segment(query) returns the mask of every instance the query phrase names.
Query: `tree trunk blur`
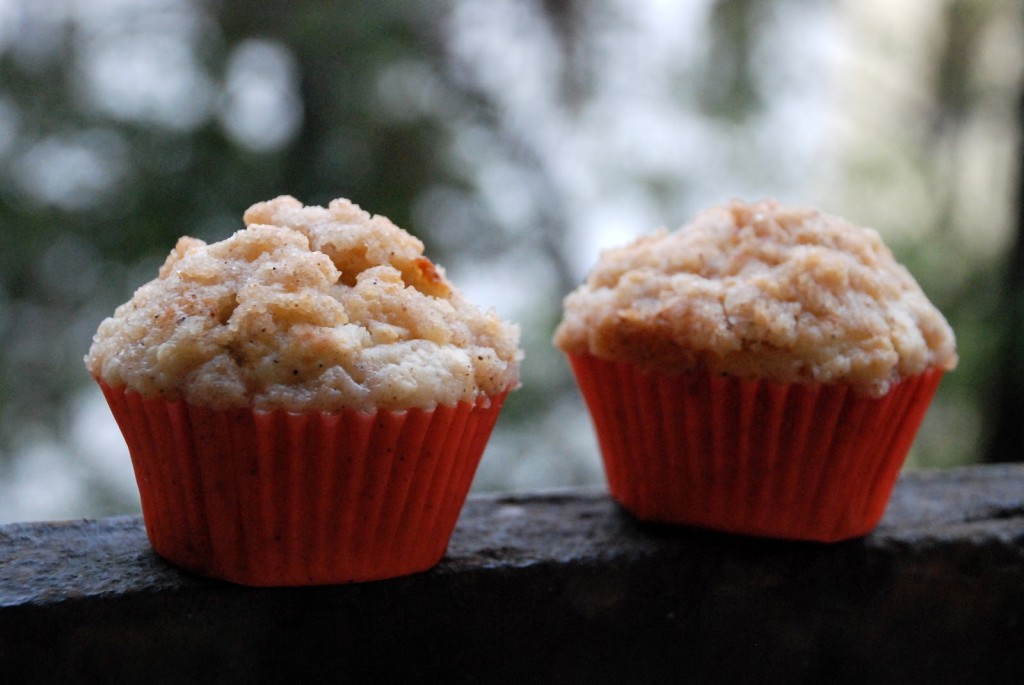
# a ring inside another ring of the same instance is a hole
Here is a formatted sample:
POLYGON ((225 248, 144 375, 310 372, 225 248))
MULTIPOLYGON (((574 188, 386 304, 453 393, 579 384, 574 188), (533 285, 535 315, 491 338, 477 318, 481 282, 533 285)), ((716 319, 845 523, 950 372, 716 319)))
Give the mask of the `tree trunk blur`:
POLYGON ((1020 133, 1017 155, 1016 224, 1015 238, 1011 250, 1005 278, 1004 295, 1006 318, 1004 325, 1005 334, 1001 356, 994 365, 1000 371, 995 378, 990 440, 983 461, 992 463, 1021 461, 1024 456, 1024 89, 1022 87, 1017 111, 1018 129, 1020 133))

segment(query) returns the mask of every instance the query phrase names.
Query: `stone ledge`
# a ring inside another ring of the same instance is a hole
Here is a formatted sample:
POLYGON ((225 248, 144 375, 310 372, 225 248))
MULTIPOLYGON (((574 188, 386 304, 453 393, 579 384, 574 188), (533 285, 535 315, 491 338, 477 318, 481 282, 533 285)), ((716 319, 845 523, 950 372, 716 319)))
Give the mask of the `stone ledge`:
POLYGON ((394 580, 355 585, 289 589, 250 589, 187 575, 162 562, 150 549, 139 517, 0 525, 0 672, 5 682, 215 682, 358 680, 389 681, 622 683, 627 682, 1019 682, 1024 670, 1024 464, 905 474, 879 528, 865 539, 830 545, 784 542, 636 524, 600 491, 578 490, 469 498, 445 560, 431 572, 394 580))

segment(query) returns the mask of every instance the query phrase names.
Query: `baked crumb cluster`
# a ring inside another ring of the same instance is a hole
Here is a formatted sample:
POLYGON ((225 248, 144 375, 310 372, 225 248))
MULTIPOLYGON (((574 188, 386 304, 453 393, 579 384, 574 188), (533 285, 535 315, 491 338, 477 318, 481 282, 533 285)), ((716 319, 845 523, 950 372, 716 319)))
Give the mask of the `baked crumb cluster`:
POLYGON ((705 211, 676 232, 661 231, 604 253, 582 286, 565 298, 563 320, 555 333, 555 344, 568 353, 583 353, 670 373, 699 368, 744 377, 758 377, 780 382, 848 382, 870 396, 883 396, 898 378, 917 374, 932 366, 951 369, 957 364, 954 334, 943 316, 929 301, 908 271, 897 263, 877 232, 812 209, 784 207, 772 200, 750 204, 735 203, 705 211))
POLYGON ((385 218, 370 215, 348 200, 334 200, 327 208, 303 205, 289 196, 254 205, 244 214, 245 229, 214 245, 188 237, 181 238, 156 277, 101 323, 85 362, 91 373, 111 385, 123 385, 145 395, 161 395, 216 408, 237 406, 305 411, 430 408, 496 395, 518 385, 520 353, 518 328, 467 302, 439 268, 423 256, 423 243, 385 218))

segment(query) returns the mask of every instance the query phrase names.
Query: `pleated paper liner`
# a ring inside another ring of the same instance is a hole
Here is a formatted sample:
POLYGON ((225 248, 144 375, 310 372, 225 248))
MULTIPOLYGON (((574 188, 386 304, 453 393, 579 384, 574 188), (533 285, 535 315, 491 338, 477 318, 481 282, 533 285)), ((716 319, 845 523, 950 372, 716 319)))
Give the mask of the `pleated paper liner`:
POLYGON ((898 382, 883 398, 867 398, 840 384, 782 384, 717 375, 700 371, 668 376, 641 372, 630 364, 607 361, 586 354, 568 355, 596 431, 611 494, 630 514, 643 521, 683 524, 748 535, 829 542, 863 536, 873 529, 881 518, 903 463, 944 371, 936 368, 898 382))
POLYGON ((177 401, 150 398, 99 382, 129 448, 138 484, 146 530, 155 551, 173 564, 199 574, 254 586, 313 585, 385 579, 426 570, 437 564, 444 554, 486 444, 507 394, 432 410, 320 413, 259 412, 246 409, 214 410, 177 401))

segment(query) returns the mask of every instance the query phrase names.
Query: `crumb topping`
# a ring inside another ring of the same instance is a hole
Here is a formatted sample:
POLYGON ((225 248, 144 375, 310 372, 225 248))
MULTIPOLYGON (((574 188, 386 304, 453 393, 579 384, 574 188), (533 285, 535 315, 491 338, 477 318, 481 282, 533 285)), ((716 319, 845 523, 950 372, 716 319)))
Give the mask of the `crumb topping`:
POLYGON ((704 211, 676 232, 660 231, 604 253, 583 284, 565 298, 563 319, 555 333, 555 344, 567 353, 586 353, 669 373, 698 368, 744 377, 760 377, 779 382, 849 382, 868 395, 883 396, 898 378, 919 374, 932 365, 949 370, 957 364, 954 334, 942 314, 933 306, 909 272, 897 262, 876 231, 812 209, 785 207, 771 200, 749 204, 736 202, 704 211))
POLYGON ((382 216, 371 216, 346 199, 333 200, 327 208, 303 205, 293 198, 285 196, 251 206, 243 215, 246 228, 213 245, 187 236, 180 239, 154 280, 142 286, 99 327, 85 361, 90 372, 110 384, 126 386, 145 395, 161 395, 216 408, 236 406, 303 411, 431 408, 498 394, 519 385, 519 328, 469 303, 447 279, 442 268, 423 256, 423 243, 382 216))

